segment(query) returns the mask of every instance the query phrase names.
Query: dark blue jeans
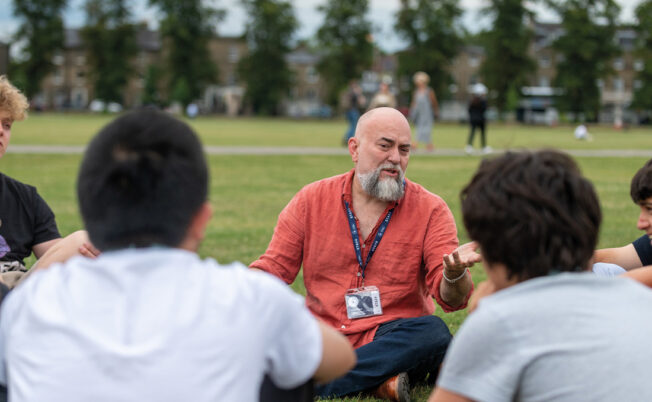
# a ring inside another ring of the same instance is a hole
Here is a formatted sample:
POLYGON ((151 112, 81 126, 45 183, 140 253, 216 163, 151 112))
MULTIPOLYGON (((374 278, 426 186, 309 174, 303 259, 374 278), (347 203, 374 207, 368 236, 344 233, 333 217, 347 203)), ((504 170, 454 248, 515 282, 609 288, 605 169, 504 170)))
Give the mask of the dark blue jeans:
POLYGON ((434 384, 439 368, 452 337, 446 325, 438 316, 425 316, 415 318, 398 319, 382 324, 377 331, 372 342, 356 349, 357 359, 357 364, 351 371, 344 376, 330 383, 316 387, 316 394, 322 398, 331 397, 337 397, 372 390, 389 378, 401 372, 408 372, 411 384, 422 382, 428 377, 428 383, 434 384))

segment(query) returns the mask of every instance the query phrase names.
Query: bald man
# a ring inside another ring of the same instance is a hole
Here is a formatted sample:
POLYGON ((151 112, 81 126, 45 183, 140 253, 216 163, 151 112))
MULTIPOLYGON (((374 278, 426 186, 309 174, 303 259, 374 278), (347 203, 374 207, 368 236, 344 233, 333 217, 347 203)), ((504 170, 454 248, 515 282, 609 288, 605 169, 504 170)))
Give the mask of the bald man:
POLYGON ((399 401, 409 400, 409 382, 434 381, 451 336, 444 322, 433 314, 436 302, 447 312, 464 308, 472 291, 472 281, 467 268, 480 259, 471 244, 458 248, 457 230, 451 213, 444 200, 404 177, 410 155, 411 132, 408 120, 395 109, 384 107, 370 110, 360 118, 354 137, 349 140, 348 147, 354 166, 352 171, 306 185, 281 212, 267 251, 249 266, 274 274, 289 284, 293 282, 302 266, 308 308, 317 316, 346 335, 356 349, 358 364, 346 376, 317 388, 321 397, 339 397, 353 393, 368 392, 387 399, 399 401))

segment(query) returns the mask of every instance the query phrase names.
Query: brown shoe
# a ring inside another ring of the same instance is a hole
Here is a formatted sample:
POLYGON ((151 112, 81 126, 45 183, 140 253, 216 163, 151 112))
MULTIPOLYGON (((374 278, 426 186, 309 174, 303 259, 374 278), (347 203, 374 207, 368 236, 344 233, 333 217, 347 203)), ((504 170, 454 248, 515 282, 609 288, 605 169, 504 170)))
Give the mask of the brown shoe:
POLYGON ((395 402, 410 402, 410 392, 409 381, 407 373, 403 372, 387 380, 376 389, 373 393, 375 397, 389 400, 395 402))

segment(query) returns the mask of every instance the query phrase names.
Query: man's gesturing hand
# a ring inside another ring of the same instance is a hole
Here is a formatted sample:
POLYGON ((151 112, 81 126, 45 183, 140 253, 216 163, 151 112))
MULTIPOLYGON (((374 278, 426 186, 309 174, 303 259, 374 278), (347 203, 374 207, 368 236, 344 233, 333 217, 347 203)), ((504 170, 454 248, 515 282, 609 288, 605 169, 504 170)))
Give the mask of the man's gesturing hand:
POLYGON ((447 278, 452 279, 456 278, 462 274, 467 268, 473 266, 476 262, 480 262, 482 259, 481 255, 476 251, 478 247, 477 242, 469 242, 458 247, 449 255, 443 255, 444 271, 447 278))

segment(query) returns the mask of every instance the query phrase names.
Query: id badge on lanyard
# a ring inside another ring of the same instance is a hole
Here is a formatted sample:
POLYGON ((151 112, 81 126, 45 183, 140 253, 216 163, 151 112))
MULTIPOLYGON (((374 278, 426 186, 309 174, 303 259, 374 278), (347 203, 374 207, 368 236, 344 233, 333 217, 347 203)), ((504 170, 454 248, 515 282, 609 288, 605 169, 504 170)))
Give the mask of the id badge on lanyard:
POLYGON ((345 303, 347 311, 347 317, 350 319, 364 318, 383 314, 380 296, 380 292, 376 286, 364 286, 365 269, 382 238, 393 213, 393 208, 389 210, 386 216, 380 226, 365 262, 363 264, 359 236, 355 219, 347 201, 345 203, 346 209, 355 252, 360 268, 363 281, 362 286, 358 288, 348 289, 345 295, 345 303))
POLYGON ((380 293, 376 286, 368 286, 352 289, 348 289, 345 298, 347 313, 347 318, 352 319, 363 318, 373 316, 382 315, 382 307, 380 299, 380 293))

